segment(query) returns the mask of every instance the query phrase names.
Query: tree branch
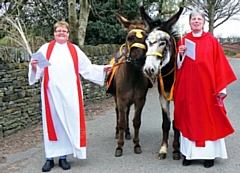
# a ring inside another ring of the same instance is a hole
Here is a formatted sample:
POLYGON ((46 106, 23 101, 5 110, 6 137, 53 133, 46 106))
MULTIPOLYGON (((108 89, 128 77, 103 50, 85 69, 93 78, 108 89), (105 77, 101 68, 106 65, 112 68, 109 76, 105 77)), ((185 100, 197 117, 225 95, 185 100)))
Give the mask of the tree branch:
POLYGON ((42 3, 43 7, 49 16, 51 18, 55 21, 57 22, 59 20, 53 16, 52 16, 47 7, 44 1, 42 0, 39 1, 42 3))

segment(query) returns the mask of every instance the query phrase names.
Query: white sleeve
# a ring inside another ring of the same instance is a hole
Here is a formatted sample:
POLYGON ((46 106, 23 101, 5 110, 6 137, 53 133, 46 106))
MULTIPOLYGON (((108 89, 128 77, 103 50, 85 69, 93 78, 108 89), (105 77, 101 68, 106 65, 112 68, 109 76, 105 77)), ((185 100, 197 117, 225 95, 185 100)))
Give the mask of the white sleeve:
POLYGON ((29 85, 33 85, 35 83, 42 77, 43 73, 43 69, 40 69, 37 65, 37 68, 36 73, 33 72, 32 67, 29 62, 29 66, 28 79, 29 85))
POLYGON ((223 89, 217 94, 221 97, 226 97, 227 96, 227 92, 225 87, 224 89, 223 89))
MULTIPOLYGON (((29 63, 28 79, 29 85, 32 85, 38 81, 43 75, 44 70, 43 68, 39 68, 37 65, 37 68, 36 73, 33 72, 31 64, 29 63)), ((40 48, 37 52, 42 52, 45 56, 46 54, 49 43, 47 43, 42 46, 40 48)), ((31 63, 31 60, 30 61, 31 63)))
POLYGON ((101 86, 103 86, 105 82, 105 78, 106 72, 104 72, 104 65, 100 65, 92 64, 88 57, 76 46, 75 46, 77 51, 78 57, 79 68, 79 72, 83 78, 97 84, 101 86))

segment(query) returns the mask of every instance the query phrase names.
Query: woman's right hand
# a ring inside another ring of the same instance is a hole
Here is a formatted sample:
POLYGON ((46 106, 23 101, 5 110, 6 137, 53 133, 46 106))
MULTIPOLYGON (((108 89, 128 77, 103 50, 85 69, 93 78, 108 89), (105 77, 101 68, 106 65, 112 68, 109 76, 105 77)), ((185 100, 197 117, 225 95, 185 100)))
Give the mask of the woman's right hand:
POLYGON ((38 60, 34 58, 33 58, 30 63, 32 67, 32 70, 35 74, 37 70, 37 68, 38 60))
POLYGON ((180 45, 178 49, 179 53, 183 56, 186 50, 187 49, 185 45, 180 45))

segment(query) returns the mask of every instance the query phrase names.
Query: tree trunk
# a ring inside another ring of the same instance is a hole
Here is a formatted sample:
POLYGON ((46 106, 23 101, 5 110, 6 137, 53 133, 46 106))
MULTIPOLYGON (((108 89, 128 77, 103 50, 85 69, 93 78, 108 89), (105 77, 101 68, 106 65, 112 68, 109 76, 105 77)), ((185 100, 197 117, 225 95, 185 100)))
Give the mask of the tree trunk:
POLYGON ((76 8, 76 0, 68 0, 69 19, 70 31, 70 41, 75 44, 77 45, 79 44, 79 40, 78 31, 79 25, 77 17, 76 8))
POLYGON ((209 4, 209 10, 208 8, 209 12, 208 10, 209 14, 209 32, 213 34, 214 26, 214 15, 215 13, 214 9, 214 5, 213 4, 209 4))
POLYGON ((86 34, 86 29, 87 27, 89 14, 90 10, 90 6, 88 2, 88 0, 80 0, 81 7, 80 11, 80 15, 79 24, 80 24, 78 28, 78 45, 80 46, 84 45, 84 42, 86 34))

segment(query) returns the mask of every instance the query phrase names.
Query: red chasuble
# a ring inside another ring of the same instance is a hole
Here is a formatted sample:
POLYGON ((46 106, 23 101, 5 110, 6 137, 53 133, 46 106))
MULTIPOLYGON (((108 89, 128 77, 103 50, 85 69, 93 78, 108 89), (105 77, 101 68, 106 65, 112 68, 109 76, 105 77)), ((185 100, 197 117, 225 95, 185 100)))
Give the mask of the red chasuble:
MULTIPOLYGON (((227 85, 236 80, 236 77, 218 41, 209 33, 203 32, 201 37, 193 37, 192 33, 188 33, 183 39, 183 44, 185 44, 185 39, 188 39, 196 43, 196 59, 194 60, 186 56, 182 64, 181 68, 177 70, 175 86, 174 87, 174 120, 176 128, 179 129, 183 136, 192 141, 195 141, 197 146, 204 146, 206 140, 215 140, 226 137, 228 135, 234 132, 234 130, 227 117, 225 107, 218 104, 217 94, 223 89, 227 87, 227 85)), ((178 46, 181 44, 179 41, 178 46)))
MULTIPOLYGON (((84 110, 82 94, 81 89, 80 76, 78 72, 78 58, 76 50, 74 46, 74 45, 69 42, 67 42, 68 47, 72 57, 75 71, 76 77, 76 83, 78 90, 78 94, 80 118, 80 132, 79 132, 81 137, 80 140, 80 147, 85 147, 86 145, 86 131, 84 115, 84 110)), ((50 108, 47 91, 48 85, 49 76, 48 71, 48 67, 46 67, 44 71, 44 100, 45 104, 46 118, 48 134, 49 140, 53 141, 57 141, 57 137, 55 131, 51 113, 50 108)), ((49 43, 49 44, 46 57, 47 59, 48 60, 49 60, 53 49, 56 42, 56 40, 54 40, 49 43)))

